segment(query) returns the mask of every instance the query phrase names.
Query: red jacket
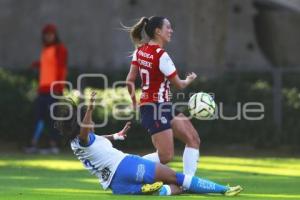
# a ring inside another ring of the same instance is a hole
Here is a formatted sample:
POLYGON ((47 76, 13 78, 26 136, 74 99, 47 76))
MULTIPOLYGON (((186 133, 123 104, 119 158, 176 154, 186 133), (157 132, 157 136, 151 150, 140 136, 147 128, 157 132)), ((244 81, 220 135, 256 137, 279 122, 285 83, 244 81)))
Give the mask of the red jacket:
MULTIPOLYGON (((64 46, 63 44, 53 44, 55 45, 45 46, 42 50, 40 58, 40 64, 39 69, 40 67, 39 78, 39 85, 38 92, 43 94, 47 94, 50 93, 51 85, 53 83, 56 81, 64 81, 66 80, 67 70, 67 50, 64 46)), ((64 84, 55 84, 53 88, 53 91, 57 94, 63 94, 64 84)))

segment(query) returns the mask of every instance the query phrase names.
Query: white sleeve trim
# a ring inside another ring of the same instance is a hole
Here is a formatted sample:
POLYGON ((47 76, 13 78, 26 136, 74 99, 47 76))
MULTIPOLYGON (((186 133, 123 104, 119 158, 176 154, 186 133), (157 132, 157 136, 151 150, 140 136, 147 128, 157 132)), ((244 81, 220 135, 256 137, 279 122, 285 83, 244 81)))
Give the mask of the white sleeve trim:
POLYGON ((136 56, 137 52, 137 49, 133 52, 132 57, 132 61, 137 61, 137 54, 136 56))
POLYGON ((159 68, 160 70, 164 75, 168 77, 169 76, 175 72, 176 70, 175 66, 173 62, 169 56, 165 51, 160 58, 159 63, 159 68))
POLYGON ((158 54, 162 49, 161 48, 157 48, 156 51, 158 54))

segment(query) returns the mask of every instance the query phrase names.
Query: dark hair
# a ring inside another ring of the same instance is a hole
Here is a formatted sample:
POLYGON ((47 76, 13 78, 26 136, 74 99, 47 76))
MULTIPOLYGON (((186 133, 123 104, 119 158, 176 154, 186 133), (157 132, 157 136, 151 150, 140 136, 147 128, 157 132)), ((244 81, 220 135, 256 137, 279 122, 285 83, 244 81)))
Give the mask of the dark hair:
POLYGON ((42 41, 44 45, 50 45, 46 43, 45 39, 45 35, 49 33, 50 33, 54 34, 55 38, 53 44, 57 44, 61 43, 58 33, 58 32, 57 28, 55 24, 50 23, 48 24, 47 24, 43 27, 42 32, 42 41))
POLYGON ((155 30, 156 28, 160 28, 161 29, 163 25, 163 21, 165 18, 166 17, 154 16, 152 17, 150 17, 148 23, 146 23, 145 30, 146 33, 150 39, 153 39, 155 35, 155 30))
POLYGON ((145 17, 142 17, 136 24, 131 27, 126 27, 126 31, 127 29, 130 33, 131 38, 134 44, 137 46, 142 43, 143 43, 142 31, 144 30, 147 35, 150 39, 153 39, 155 36, 155 32, 156 28, 162 28, 163 24, 163 20, 167 18, 159 16, 153 16, 149 18, 149 19, 145 17))
POLYGON ((68 99, 64 99, 62 102, 65 104, 60 104, 56 106, 54 112, 56 117, 62 118, 66 118, 70 115, 70 118, 65 120, 56 120, 54 124, 54 128, 56 128, 63 136, 69 140, 71 140, 75 138, 80 132, 80 127, 77 121, 77 106, 75 102, 71 99, 70 98, 68 99))
MULTIPOLYGON (((58 34, 59 33, 53 33, 55 36, 54 42, 51 44, 60 44, 61 42, 60 38, 58 34)), ((43 33, 42 35, 42 41, 43 45, 47 45, 47 42, 45 41, 45 37, 43 33)))

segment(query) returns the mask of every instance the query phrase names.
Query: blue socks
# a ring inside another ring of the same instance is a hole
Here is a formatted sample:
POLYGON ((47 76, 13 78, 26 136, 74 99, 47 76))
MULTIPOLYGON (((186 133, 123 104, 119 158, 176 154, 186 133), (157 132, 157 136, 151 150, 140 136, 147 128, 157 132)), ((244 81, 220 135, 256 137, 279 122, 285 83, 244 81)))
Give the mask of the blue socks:
POLYGON ((194 176, 192 179, 190 186, 188 189, 193 192, 198 193, 225 193, 228 189, 228 187, 221 185, 218 184, 211 181, 199 178, 194 176))
POLYGON ((35 127, 35 130, 33 139, 34 141, 38 141, 44 128, 44 121, 42 120, 38 120, 35 127))
POLYGON ((182 186, 184 181, 185 175, 181 173, 176 173, 176 179, 177 185, 182 186))
POLYGON ((194 176, 185 175, 180 173, 176 173, 177 183, 178 185, 182 186, 188 190, 189 191, 195 193, 225 193, 228 189, 228 187, 221 185, 211 181, 194 176))

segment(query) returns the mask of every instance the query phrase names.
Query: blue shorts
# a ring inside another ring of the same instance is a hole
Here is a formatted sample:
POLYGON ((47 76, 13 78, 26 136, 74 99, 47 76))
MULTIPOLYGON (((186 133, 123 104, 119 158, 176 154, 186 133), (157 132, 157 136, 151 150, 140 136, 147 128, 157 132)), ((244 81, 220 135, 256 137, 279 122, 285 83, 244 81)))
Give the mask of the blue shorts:
POLYGON ((140 107, 141 121, 142 126, 152 135, 159 132, 166 130, 171 128, 171 122, 174 116, 178 115, 179 113, 176 109, 172 111, 172 103, 170 102, 167 102, 163 103, 155 103, 143 105, 140 107))
POLYGON ((122 160, 117 169, 110 184, 109 188, 112 190, 113 194, 141 194, 141 188, 143 184, 151 184, 155 182, 155 171, 156 163, 150 161, 138 156, 132 155, 128 155, 122 160))

